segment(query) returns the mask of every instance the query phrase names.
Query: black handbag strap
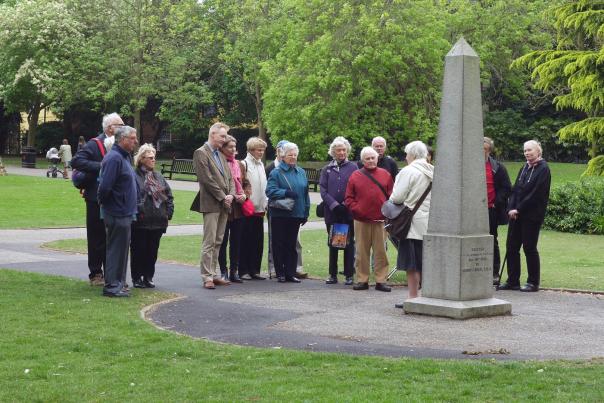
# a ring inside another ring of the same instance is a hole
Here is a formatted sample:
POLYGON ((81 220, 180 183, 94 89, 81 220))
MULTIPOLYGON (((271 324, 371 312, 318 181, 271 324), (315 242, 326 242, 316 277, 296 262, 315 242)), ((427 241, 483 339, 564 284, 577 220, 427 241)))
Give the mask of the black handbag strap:
POLYGON ((389 197, 386 191, 382 186, 374 177, 369 174, 365 168, 362 168, 360 171, 366 176, 374 183, 378 186, 384 195, 387 200, 389 197))
POLYGON ((411 215, 412 217, 421 205, 427 196, 430 191, 432 186, 432 182, 430 182, 428 186, 416 204, 413 209, 411 213, 411 215))

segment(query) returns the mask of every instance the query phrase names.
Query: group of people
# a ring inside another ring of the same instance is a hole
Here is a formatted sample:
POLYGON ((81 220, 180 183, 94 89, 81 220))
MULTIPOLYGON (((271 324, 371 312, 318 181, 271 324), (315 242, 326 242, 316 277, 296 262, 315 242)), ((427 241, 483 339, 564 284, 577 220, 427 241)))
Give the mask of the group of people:
POLYGON ((133 286, 137 288, 155 288, 153 279, 160 240, 174 212, 173 196, 170 187, 161 174, 154 171, 156 150, 149 144, 143 144, 132 158, 138 143, 136 129, 125 125, 117 113, 104 116, 102 123, 103 133, 84 144, 72 159, 72 167, 86 174, 86 182, 83 194, 86 204, 86 218, 89 276, 91 285, 103 286, 103 295, 110 297, 129 297, 129 287, 126 280, 129 253, 133 286))
MULTIPOLYGON (((309 218, 310 203, 307 173, 297 163, 299 151, 297 144, 284 140, 277 144, 275 161, 266 168, 262 160, 267 147, 265 140, 253 136, 246 142, 246 158, 237 161, 237 140, 228 134, 229 127, 222 123, 215 123, 210 128, 207 142, 194 152, 193 162, 200 190, 190 209, 203 214, 204 227, 200 263, 203 287, 209 289, 250 280, 265 280, 260 273, 264 246, 264 217, 267 216, 269 232, 269 275, 275 274, 277 281, 299 283, 306 275, 302 270, 299 230, 309 218)), ((389 264, 387 256, 388 239, 381 207, 387 202, 405 206, 414 211, 409 230, 405 237, 394 242, 398 253, 396 267, 407 272, 410 299, 417 297, 421 286, 422 258, 422 240, 428 229, 431 186, 434 173, 431 149, 419 140, 405 146, 407 165, 399 171, 396 162, 386 154, 386 139, 378 137, 360 151, 360 162, 350 161, 351 145, 344 137, 336 137, 329 146, 330 162, 322 169, 319 183, 327 234, 331 235, 335 226, 346 228, 344 244, 330 244, 327 284, 338 284, 338 252, 343 251, 345 284, 356 290, 368 290, 371 267, 374 271, 376 291, 391 292, 387 282, 389 264)), ((154 288, 153 278, 160 240, 174 212, 173 198, 170 187, 161 174, 155 171, 155 148, 145 143, 131 159, 138 143, 135 129, 125 125, 119 115, 114 113, 103 117, 103 133, 87 142, 76 154, 72 162, 73 168, 87 173, 87 185, 85 189, 89 276, 92 285, 104 285, 103 296, 129 296, 126 275, 129 251, 133 286, 140 288, 154 288)), ((539 259, 537 241, 549 197, 550 174, 546 163, 541 157, 541 147, 535 140, 524 143, 526 162, 512 187, 505 167, 492 157, 494 142, 485 136, 484 141, 485 170, 490 231, 494 238, 493 279, 498 282, 500 261, 497 226, 510 223, 507 242, 508 280, 497 288, 536 292, 539 288, 539 259), (520 288, 520 246, 526 254, 529 277, 526 284, 520 288)))

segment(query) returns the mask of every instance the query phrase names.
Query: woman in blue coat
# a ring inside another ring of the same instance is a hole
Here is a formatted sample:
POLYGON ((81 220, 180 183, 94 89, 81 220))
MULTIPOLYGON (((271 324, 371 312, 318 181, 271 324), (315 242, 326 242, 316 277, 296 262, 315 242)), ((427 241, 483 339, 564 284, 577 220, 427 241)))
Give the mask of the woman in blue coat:
POLYGON ((279 282, 291 282, 298 283, 302 281, 295 276, 297 263, 296 242, 300 226, 306 223, 309 215, 310 201, 308 190, 308 183, 305 171, 296 165, 299 149, 295 143, 286 143, 282 148, 284 157, 282 163, 270 172, 267 184, 266 193, 269 200, 269 211, 271 216, 272 248, 276 274, 279 282), (293 208, 289 209, 279 208, 277 200, 293 199, 293 208))
MULTIPOLYGON (((321 170, 320 185, 320 192, 324 207, 324 218, 328 235, 334 223, 349 224, 348 246, 343 249, 345 284, 352 285, 354 272, 354 244, 353 221, 352 216, 344 204, 346 189, 350 176, 358 169, 357 164, 349 161, 348 156, 351 150, 350 143, 342 136, 335 138, 329 147, 329 155, 334 159, 321 170)), ((326 281, 327 284, 334 284, 338 282, 337 276, 338 270, 338 248, 329 247, 329 277, 326 281)))

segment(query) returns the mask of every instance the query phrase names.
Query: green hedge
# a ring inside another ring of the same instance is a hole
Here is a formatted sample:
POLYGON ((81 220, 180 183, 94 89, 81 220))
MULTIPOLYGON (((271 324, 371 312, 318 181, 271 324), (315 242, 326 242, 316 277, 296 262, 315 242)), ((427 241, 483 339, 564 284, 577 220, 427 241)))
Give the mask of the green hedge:
POLYGON ((587 234, 604 234, 604 178, 596 177, 584 178, 577 182, 570 182, 553 188, 551 192, 547 213, 543 227, 563 232, 567 232, 587 234))

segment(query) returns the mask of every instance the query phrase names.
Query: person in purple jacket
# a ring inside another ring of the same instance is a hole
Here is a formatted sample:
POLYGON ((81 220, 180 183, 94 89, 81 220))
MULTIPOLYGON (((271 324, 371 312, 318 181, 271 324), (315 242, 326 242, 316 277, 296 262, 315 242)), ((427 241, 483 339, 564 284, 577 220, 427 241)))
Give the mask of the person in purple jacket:
MULTIPOLYGON (((349 177, 358 169, 357 164, 348 160, 348 156, 351 150, 351 144, 343 137, 339 136, 334 139, 329 148, 329 155, 334 159, 321 170, 320 183, 320 192, 324 205, 324 218, 328 235, 334 223, 343 223, 349 225, 349 236, 350 242, 344 250, 344 274, 346 279, 345 284, 352 285, 354 272, 354 240, 353 219, 344 202, 349 177)), ((329 277, 326 281, 327 284, 336 284, 338 271, 338 248, 329 247, 329 277)))

